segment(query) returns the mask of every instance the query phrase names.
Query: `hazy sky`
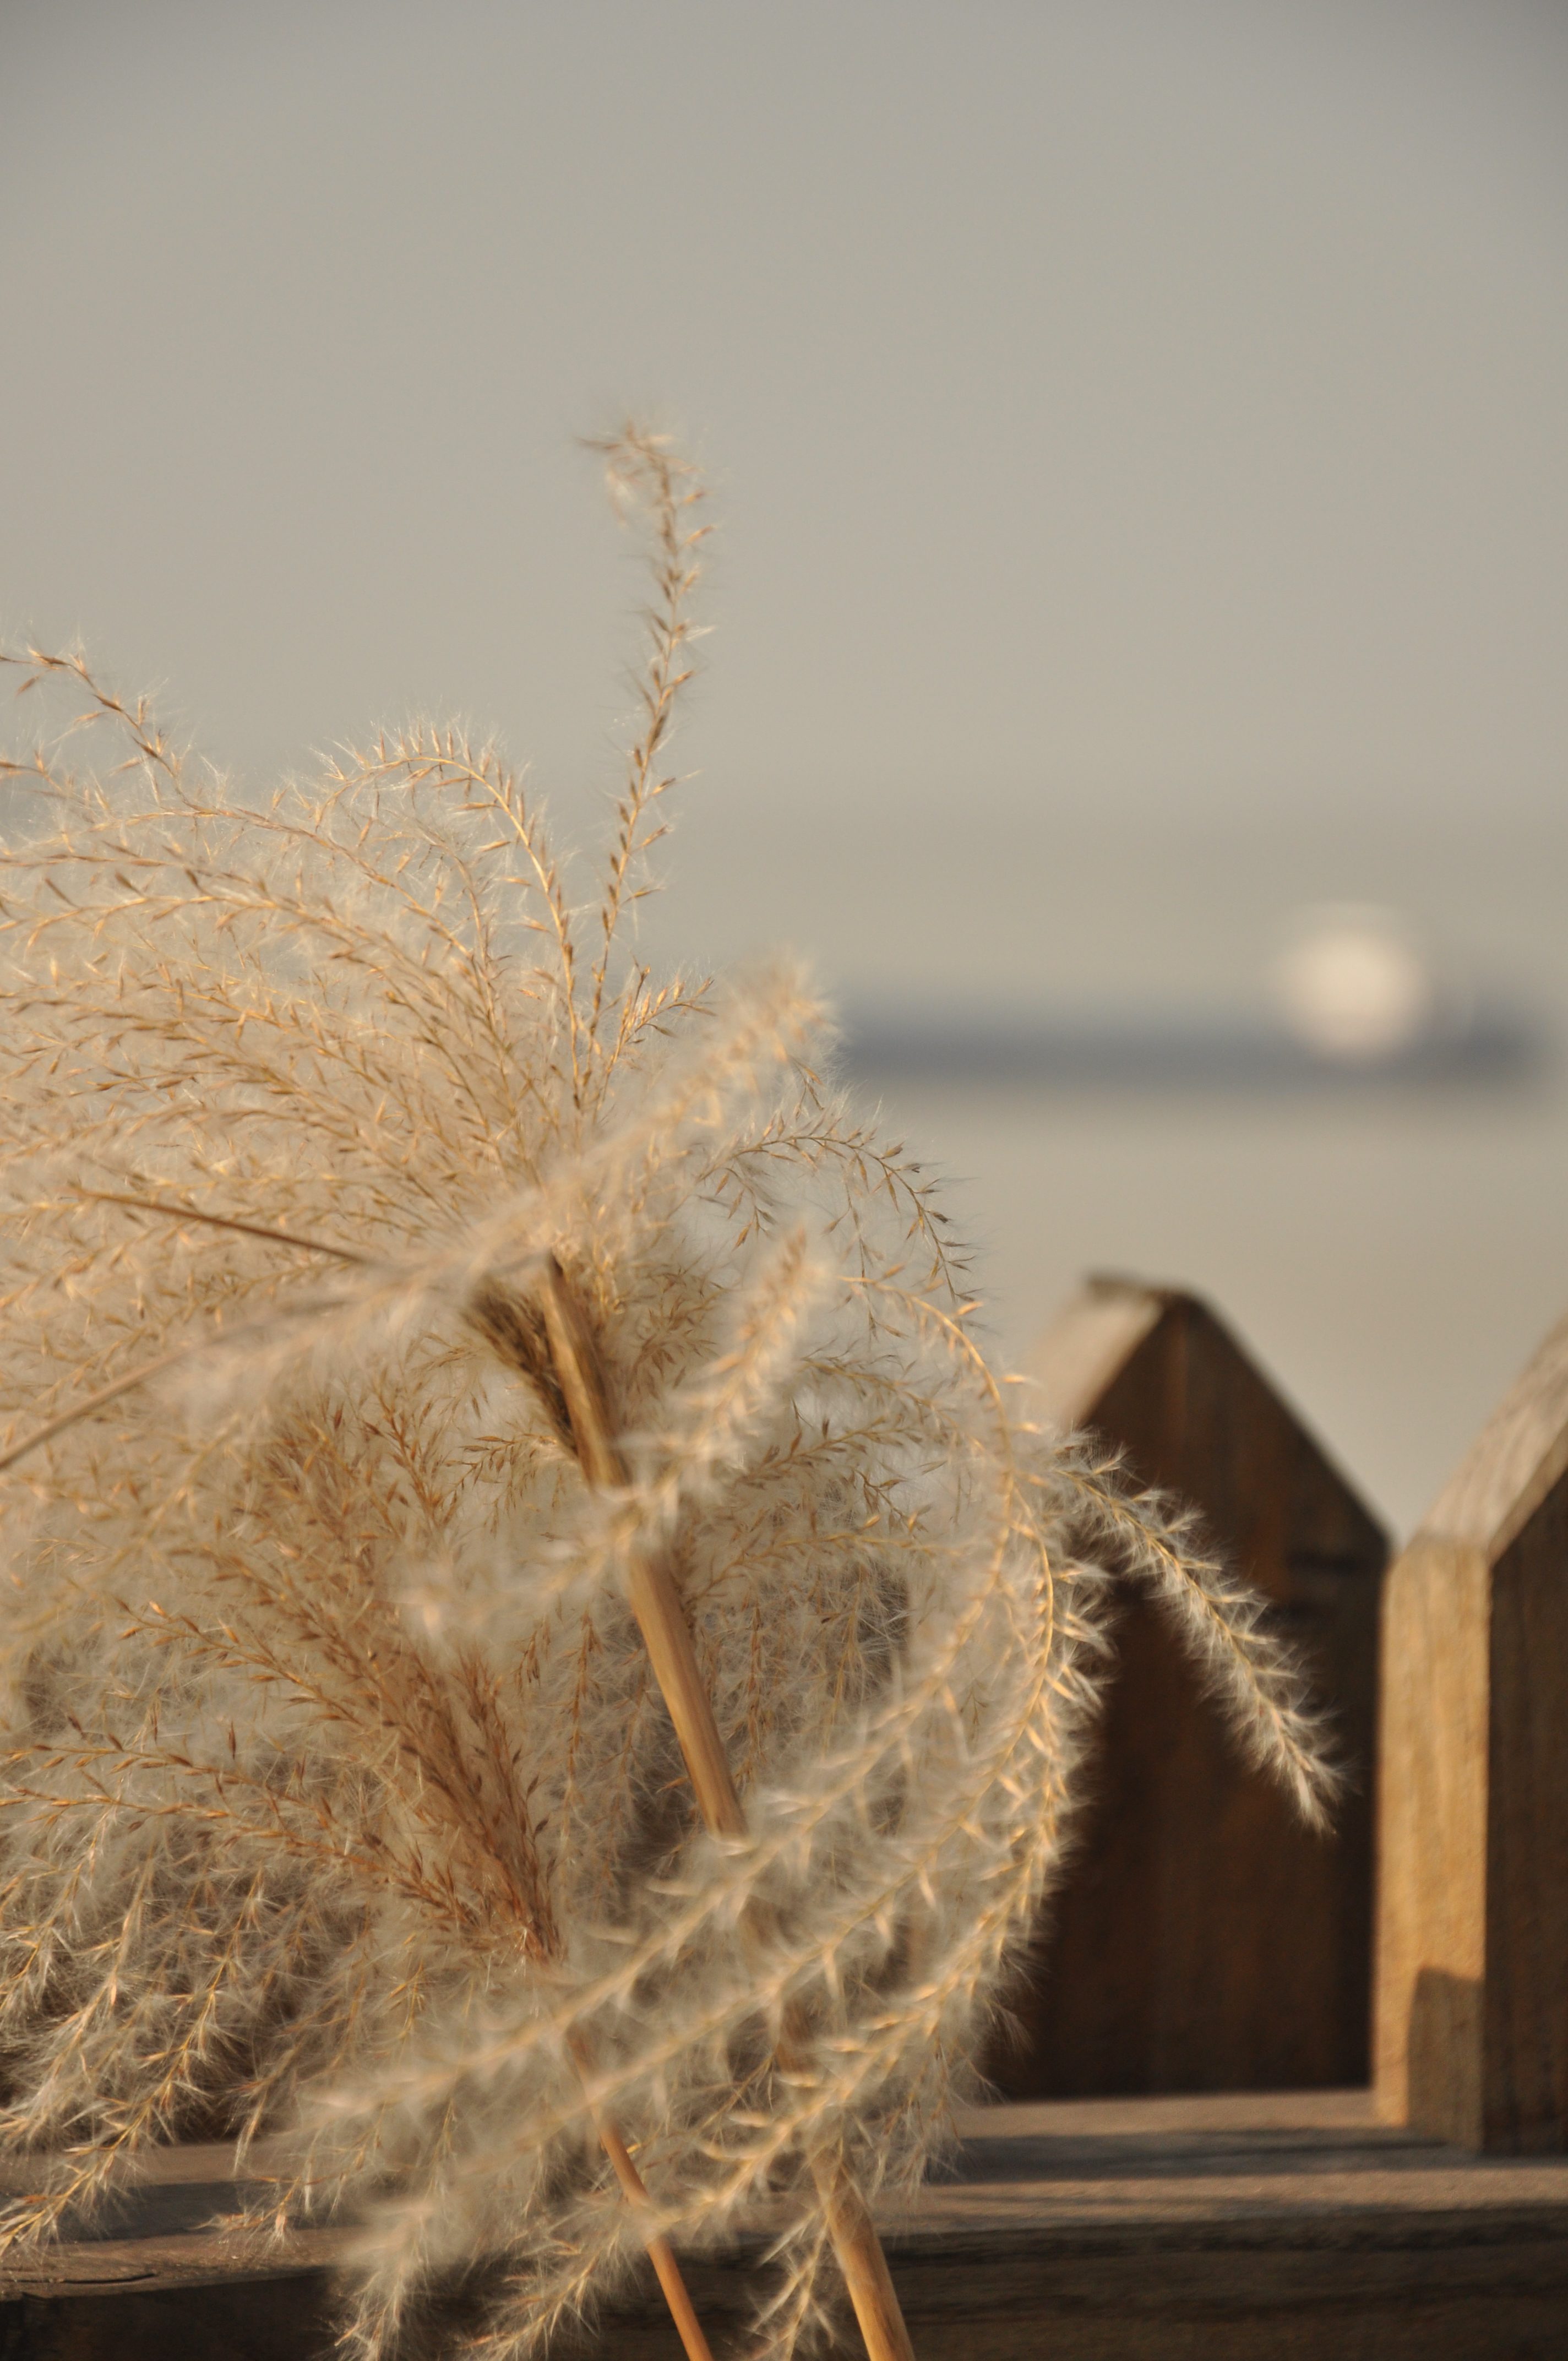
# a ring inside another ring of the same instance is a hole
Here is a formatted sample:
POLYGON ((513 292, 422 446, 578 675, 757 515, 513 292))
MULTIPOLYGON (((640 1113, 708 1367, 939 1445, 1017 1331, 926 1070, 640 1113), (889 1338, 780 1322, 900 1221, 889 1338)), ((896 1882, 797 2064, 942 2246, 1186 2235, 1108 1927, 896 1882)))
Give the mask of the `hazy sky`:
POLYGON ((167 5, 3 0, 1 620, 87 639, 125 678, 163 681, 174 709, 225 760, 260 765, 419 703, 493 722, 553 785, 606 777, 630 584, 574 440, 634 408, 689 437, 719 486, 709 669, 688 752, 728 794, 902 807, 941 796, 1157 808, 1539 806, 1558 796, 1568 593, 1568 9, 1512 0, 1081 0, 1081 5, 167 5))
MULTIPOLYGON (((1568 11, 1558 0, 833 0, 401 5, 0 0, 0 631, 82 637, 121 684, 163 686, 164 712, 223 762, 252 774, 421 708, 496 728, 580 835, 609 786, 639 584, 576 439, 634 412, 683 434, 717 486, 705 671, 679 752, 700 773, 649 939, 700 957, 795 942, 835 984, 1087 998, 1254 989, 1283 916, 1316 897, 1394 901, 1454 955, 1568 1017, 1568 810, 1563 798, 1568 567, 1568 11)), ((1568 1096, 1548 1104, 1275 1110, 914 1104, 891 1112, 953 1172, 1009 1335, 1021 1345, 1081 1263, 1108 1260, 1209 1287, 1295 1388, 1376 1498, 1411 1516, 1568 1292, 1568 1096)))

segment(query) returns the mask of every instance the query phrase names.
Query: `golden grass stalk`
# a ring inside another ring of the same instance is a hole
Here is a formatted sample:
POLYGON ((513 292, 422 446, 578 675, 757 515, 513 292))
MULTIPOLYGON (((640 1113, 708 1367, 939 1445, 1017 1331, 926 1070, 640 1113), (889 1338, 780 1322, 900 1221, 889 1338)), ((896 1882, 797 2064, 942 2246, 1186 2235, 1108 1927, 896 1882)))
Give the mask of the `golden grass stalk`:
MULTIPOLYGON (((705 1826, 717 1838, 743 1841, 748 1824, 697 1659, 678 1589, 661 1556, 636 1549, 628 1559, 628 1596, 676 1736, 705 1826)), ((914 2361, 913 2348, 878 2234, 839 2157, 818 2149, 811 2158, 812 2172, 823 2202, 828 2230, 871 2361, 914 2361)), ((586 1321, 559 1262, 550 1257, 540 1295, 554 1368, 566 1404, 579 1458, 590 1485, 626 1490, 630 1473, 615 1443, 600 1362, 586 1321)), ((784 2009, 777 2054, 784 2071, 798 2073, 808 2068, 812 2037, 796 2003, 784 2009)))
POLYGON ((605 454, 622 506, 647 525, 655 574, 642 700, 601 895, 585 919, 525 788, 495 750, 422 726, 263 796, 205 774, 73 655, 23 659, 38 740, 8 761, 10 840, 0 900, 0 1562, 8 1598, 0 1673, 9 1784, 0 1802, 0 2037, 13 2093, 0 2134, 37 2165, 3 2235, 42 2241, 158 2142, 196 2136, 277 2141, 280 2213, 334 2213, 362 2225, 349 2347, 385 2356, 444 2275, 499 2258, 480 2345, 490 2361, 533 2352, 641 2264, 621 2158, 648 2188, 654 2231, 686 2251, 765 2226, 775 2267, 759 2284, 759 2336, 780 2359, 834 2323, 839 2254, 858 2307, 895 2338, 867 2210, 883 2186, 912 2187, 940 2144, 1069 1836, 1080 1745, 1103 1683, 1111 1581, 1148 1584, 1206 1668, 1242 1741, 1320 1816, 1333 1781, 1288 1658, 1183 1522, 1088 1451, 1034 1433, 984 1361, 930 1180, 823 1082, 823 1013, 788 972, 726 991, 651 972, 627 950, 689 644, 700 489, 663 444, 630 431, 605 454), (571 1322, 598 1410, 573 1410, 571 1322), (649 1616, 652 1581, 674 1587, 679 1615, 649 1616))

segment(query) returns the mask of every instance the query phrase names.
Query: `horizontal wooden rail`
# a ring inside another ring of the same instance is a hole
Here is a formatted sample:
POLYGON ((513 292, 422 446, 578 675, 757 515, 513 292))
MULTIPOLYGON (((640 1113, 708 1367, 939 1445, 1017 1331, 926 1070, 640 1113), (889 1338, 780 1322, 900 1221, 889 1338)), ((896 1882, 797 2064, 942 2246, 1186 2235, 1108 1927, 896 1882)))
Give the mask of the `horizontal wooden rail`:
MULTIPOLYGON (((1558 2350, 1568 2307, 1568 2158, 1470 2158, 1377 2122, 1369 2092, 1056 2103, 979 2111, 968 2117, 956 2172, 903 2209, 877 2209, 890 2267, 922 2361, 1525 2361, 1558 2350)), ((228 2151, 168 2151, 96 2235, 5 2267, 0 2290, 0 2349, 79 2361, 325 2361, 331 2351, 330 2278, 350 2242, 342 2229, 302 2229, 271 2248, 204 2225, 236 2202, 228 2151)), ((756 2290, 760 2240, 685 2261, 693 2294, 721 2353, 737 2350, 756 2290)), ((650 2276, 645 2292, 606 2314, 579 2351, 598 2361, 675 2361, 680 2347, 650 2276)), ((428 2325, 430 2361, 468 2315, 456 2290, 441 2298, 428 2325)))

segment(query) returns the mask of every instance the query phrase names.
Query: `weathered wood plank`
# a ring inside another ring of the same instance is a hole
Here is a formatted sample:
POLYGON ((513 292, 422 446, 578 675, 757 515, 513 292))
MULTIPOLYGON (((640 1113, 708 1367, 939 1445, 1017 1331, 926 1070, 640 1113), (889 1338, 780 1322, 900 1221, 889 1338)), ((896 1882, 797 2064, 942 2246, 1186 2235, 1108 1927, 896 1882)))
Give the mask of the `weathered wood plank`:
POLYGON ((1242 1765, 1164 1620, 1142 1602, 1130 1603, 1117 1629, 1118 1664, 1091 1778, 1079 1857, 1037 1934, 1014 2039, 997 2045, 988 2067, 1009 2098, 1092 2092, 1328 2086, 1366 2080, 1370 2001, 1372 1769, 1376 1727, 1378 1595, 1387 1538, 1286 1402, 1204 1304, 1187 1293, 1116 1280, 1094 1280, 1072 1301, 1039 1346, 1032 1364, 1045 1416, 1059 1428, 1090 1427, 1124 1450, 1135 1475, 1193 1503, 1224 1552, 1271 1600, 1333 1714, 1355 1784, 1331 1841, 1303 1831, 1271 1783, 1242 1765))
MULTIPOLYGON (((1376 2121, 1369 2092, 1060 2103, 981 2111, 970 2117, 956 2174, 904 2208, 883 2207, 880 2222, 921 2361, 1257 2361, 1460 2360, 1560 2354, 1568 2310, 1568 2158, 1465 2157, 1376 2121)), ((306 2233, 273 2251, 269 2268, 236 2281, 223 2232, 138 2238, 134 2209, 121 2213, 118 2236, 82 2242, 54 2279, 10 2273, 0 2284, 0 2349, 12 2361, 174 2361, 221 2353, 249 2361, 321 2361, 331 2350, 330 2258, 306 2233), (93 2271, 126 2270, 110 2290, 93 2271)), ((690 2262, 692 2292, 721 2347, 743 2335, 757 2257, 751 2246, 690 2262)), ((609 2313, 582 2351, 601 2361, 673 2361, 679 2349, 652 2290, 609 2313)), ((436 2355, 469 2309, 456 2293, 426 2323, 412 2350, 436 2355)), ((211 2157, 199 2187, 214 2214, 235 2201, 211 2157)))
POLYGON ((1553 1332, 1488 1423, 1390 1574, 1386 1596, 1375 2070, 1381 2103, 1391 2117, 1477 2149, 1560 2149, 1568 2145, 1568 1321, 1553 1332))

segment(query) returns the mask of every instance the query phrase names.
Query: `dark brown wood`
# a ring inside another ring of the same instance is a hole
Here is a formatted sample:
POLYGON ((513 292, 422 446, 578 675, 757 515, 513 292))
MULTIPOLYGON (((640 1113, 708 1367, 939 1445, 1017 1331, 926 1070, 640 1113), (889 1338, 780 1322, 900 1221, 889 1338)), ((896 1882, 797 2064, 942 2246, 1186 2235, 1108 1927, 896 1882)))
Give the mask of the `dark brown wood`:
MULTIPOLYGON (((1563 2352, 1568 2311, 1568 2158, 1469 2158, 1376 2122, 1367 2091, 1070 2103, 979 2111, 969 2118, 955 2176, 878 2217, 919 2361, 1543 2361, 1563 2352)), ((214 2150, 174 2188, 156 2178, 123 2207, 112 2236, 85 2240, 0 2275, 0 2354, 27 2361, 324 2361, 332 2349, 332 2265, 343 2233, 294 2233, 262 2263, 201 2223, 235 2202, 214 2150)), ((721 2356, 739 2350, 750 2317, 763 2240, 685 2262, 686 2276, 721 2356)), ((675 2361, 681 2348, 649 2274, 646 2290, 616 2307, 574 2351, 595 2361, 675 2361)), ((473 2296, 452 2290, 412 2334, 409 2355, 434 2359, 476 2316, 473 2296)))
POLYGON ((1568 2147, 1568 1321, 1553 1332, 1484 1431, 1390 1574, 1386 1598, 1376 2064, 1379 2101, 1389 2116, 1477 2149, 1559 2150, 1568 2147))
POLYGON ((1089 1427, 1124 1449, 1134 1475, 1197 1506, 1215 1543, 1266 1597, 1304 1657, 1318 1697, 1332 1708, 1354 1785, 1328 1840, 1304 1830, 1274 1784, 1244 1767, 1165 1620, 1141 1599, 1128 1603, 1117 1630, 1117 1663, 1102 1730, 1087 1772, 1092 1797, 1081 1821, 1078 1858, 1038 1930, 1011 2035, 997 2041, 988 2069, 1006 2096, 1334 2086, 1367 2080, 1371 1939, 1371 1812, 1379 1595, 1387 1537, 1294 1412, 1203 1302, 1180 1291, 1102 1279, 1090 1282, 1044 1339, 1033 1367, 1047 1420, 1061 1428, 1089 1427))

